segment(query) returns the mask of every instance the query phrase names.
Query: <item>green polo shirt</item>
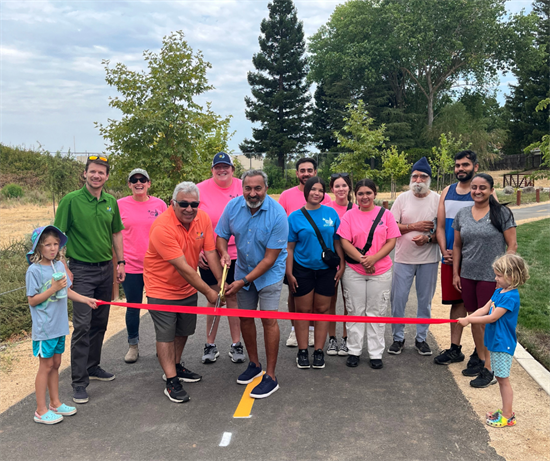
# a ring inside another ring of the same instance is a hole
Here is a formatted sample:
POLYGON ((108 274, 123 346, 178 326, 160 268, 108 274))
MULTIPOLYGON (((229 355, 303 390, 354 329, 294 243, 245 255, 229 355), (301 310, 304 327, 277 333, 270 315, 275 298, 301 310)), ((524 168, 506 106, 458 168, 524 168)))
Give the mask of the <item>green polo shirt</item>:
POLYGON ((124 229, 116 199, 111 195, 102 191, 99 200, 94 197, 85 186, 81 189, 67 194, 60 202, 55 217, 54 225, 64 232, 68 238, 66 253, 67 257, 86 262, 100 262, 112 260, 112 235, 124 229))

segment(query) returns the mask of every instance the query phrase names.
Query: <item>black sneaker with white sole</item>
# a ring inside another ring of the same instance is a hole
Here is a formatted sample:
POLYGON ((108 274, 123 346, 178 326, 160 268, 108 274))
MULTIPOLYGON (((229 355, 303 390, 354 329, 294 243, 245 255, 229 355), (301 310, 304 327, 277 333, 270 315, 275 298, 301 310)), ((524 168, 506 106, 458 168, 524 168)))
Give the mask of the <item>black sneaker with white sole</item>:
POLYGON ((431 349, 427 343, 426 341, 419 341, 415 340, 415 347, 417 351, 419 354, 424 356, 428 356, 432 355, 432 353, 431 349))
POLYGON ((186 402, 190 400, 188 393, 182 387, 179 379, 172 378, 167 380, 166 387, 163 393, 173 402, 178 403, 182 403, 186 402))
POLYGON ((434 363, 441 365, 448 365, 452 363, 460 362, 464 361, 465 357, 461 350, 462 346, 454 345, 456 344, 451 344, 451 348, 443 351, 442 353, 434 358, 434 363))
POLYGON ((319 369, 321 369, 325 367, 324 353, 322 349, 318 349, 314 351, 313 355, 313 359, 312 368, 319 369))
POLYGON ((390 354, 397 355, 401 354, 401 353, 404 348, 404 346, 405 340, 401 341, 394 341, 390 347, 388 349, 388 353, 390 354))
POLYGON ((73 401, 76 403, 80 404, 84 404, 88 402, 89 398, 85 386, 76 386, 73 390, 73 401))
POLYGON ((497 382, 493 372, 488 370, 487 368, 483 368, 483 369, 479 374, 474 380, 470 381, 470 385, 475 388, 485 388, 492 384, 496 384, 497 382))
POLYGON ((99 366, 94 367, 96 368, 91 368, 88 370, 89 378, 90 380, 111 381, 115 379, 115 375, 104 370, 99 366))
POLYGON ((308 351, 307 349, 300 349, 298 352, 296 359, 297 367, 301 369, 308 369, 310 368, 310 364, 309 360, 308 351))
MULTIPOLYGON (((191 383, 199 382, 202 378, 202 376, 187 369, 183 366, 184 365, 180 363, 176 364, 176 368, 177 376, 179 380, 184 382, 191 383)), ((167 379, 164 373, 162 378, 165 382, 167 379)))

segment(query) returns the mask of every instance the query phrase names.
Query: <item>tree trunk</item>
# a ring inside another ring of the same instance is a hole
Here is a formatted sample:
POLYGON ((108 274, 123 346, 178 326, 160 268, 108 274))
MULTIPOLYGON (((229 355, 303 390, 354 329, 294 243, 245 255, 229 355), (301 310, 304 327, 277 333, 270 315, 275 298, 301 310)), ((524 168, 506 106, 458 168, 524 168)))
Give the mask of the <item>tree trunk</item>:
POLYGON ((430 92, 427 99, 428 99, 428 128, 430 129, 432 128, 434 116, 433 107, 434 93, 430 92))
POLYGON ((283 153, 278 153, 278 159, 277 157, 278 164, 278 166, 281 170, 283 178, 285 175, 285 154, 283 153))

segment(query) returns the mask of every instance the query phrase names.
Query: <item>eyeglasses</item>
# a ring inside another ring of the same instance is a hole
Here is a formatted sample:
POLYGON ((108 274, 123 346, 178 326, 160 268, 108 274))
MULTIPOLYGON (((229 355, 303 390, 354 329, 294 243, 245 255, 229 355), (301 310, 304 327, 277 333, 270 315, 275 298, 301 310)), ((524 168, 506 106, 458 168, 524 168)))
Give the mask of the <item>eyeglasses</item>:
POLYGON ((100 160, 106 162, 108 162, 108 159, 105 157, 93 155, 94 156, 88 156, 88 160, 92 160, 90 161, 96 160, 100 160))
POLYGON ((410 177, 414 180, 416 180, 420 178, 420 179, 425 180, 429 178, 429 175, 425 174, 423 174, 417 175, 419 174, 415 174, 410 177))
POLYGON ((132 176, 129 180, 130 183, 135 184, 139 181, 141 183, 147 183, 148 181, 149 180, 145 177, 142 177, 144 176, 138 178, 134 176, 132 176))
POLYGON ((177 202, 178 206, 184 209, 188 208, 190 206, 194 209, 198 208, 198 207, 200 203, 199 201, 187 202, 189 201, 181 201, 177 202))
POLYGON ((347 173, 334 173, 336 174, 331 174, 330 178, 335 180, 337 180, 335 179, 349 177, 349 174, 347 173))

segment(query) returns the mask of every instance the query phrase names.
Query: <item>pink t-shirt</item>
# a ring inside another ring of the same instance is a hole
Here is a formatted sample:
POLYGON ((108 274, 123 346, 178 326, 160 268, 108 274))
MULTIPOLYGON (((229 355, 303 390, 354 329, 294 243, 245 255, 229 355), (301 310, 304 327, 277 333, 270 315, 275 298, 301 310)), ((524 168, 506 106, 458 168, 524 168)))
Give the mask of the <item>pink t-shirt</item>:
POLYGON ((120 199, 117 201, 120 212, 121 218, 125 228, 122 232, 124 249, 124 255, 126 263, 125 268, 125 273, 136 274, 143 273, 143 260, 149 244, 149 231, 151 226, 155 219, 167 209, 166 203, 158 198, 150 196, 148 200, 144 202, 135 201, 131 195, 120 199))
MULTIPOLYGON (((298 186, 289 189, 282 192, 278 201, 278 202, 284 209, 287 215, 288 216, 295 211, 299 210, 301 208, 306 204, 306 200, 303 191, 299 190, 298 186)), ((325 198, 321 203, 324 205, 329 205, 332 201, 329 195, 325 193, 325 198)))
MULTIPOLYGON (((214 231, 227 203, 232 199, 242 195, 242 180, 233 177, 232 184, 227 188, 222 188, 211 178, 196 185, 200 192, 200 204, 199 208, 206 212, 211 219, 214 231)), ((228 253, 232 260, 237 260, 237 251, 234 237, 232 235, 228 243, 228 253)), ((213 237, 216 238, 215 232, 213 237)))
MULTIPOLYGON (((346 213, 341 219, 341 223, 337 233, 340 237, 349 241, 357 248, 361 249, 365 246, 371 227, 379 212, 380 207, 376 206, 372 211, 364 212, 357 208, 353 209, 346 213)), ((372 245, 366 255, 373 255, 381 249, 388 239, 401 237, 399 229, 391 212, 386 209, 374 233, 372 245)), ((375 273, 370 275, 380 275, 388 271, 392 266, 391 257, 388 255, 374 264, 375 273)), ((362 275, 367 275, 364 267, 360 264, 349 264, 353 270, 362 275)))
MULTIPOLYGON (((326 205, 329 206, 335 209, 340 219, 341 219, 344 214, 348 211, 348 207, 347 205, 343 206, 338 205, 336 201, 333 201, 329 204, 326 205)), ((358 208, 357 204, 353 204, 351 209, 358 209, 358 208)))

